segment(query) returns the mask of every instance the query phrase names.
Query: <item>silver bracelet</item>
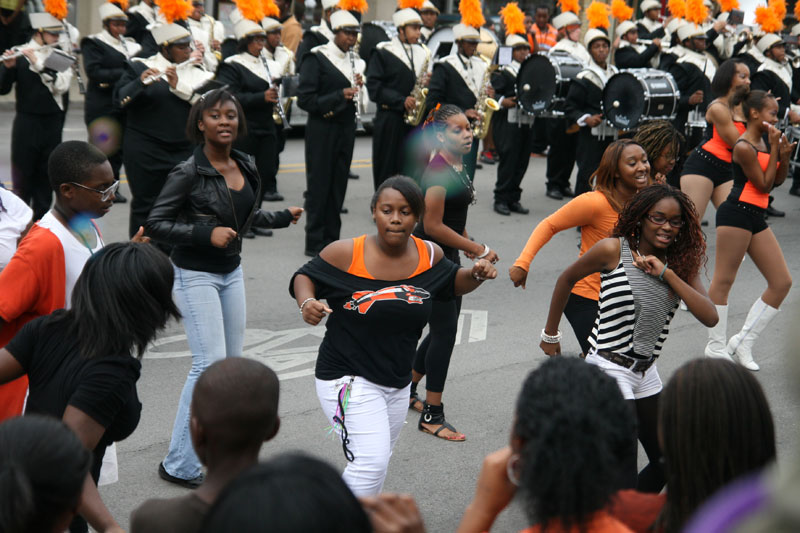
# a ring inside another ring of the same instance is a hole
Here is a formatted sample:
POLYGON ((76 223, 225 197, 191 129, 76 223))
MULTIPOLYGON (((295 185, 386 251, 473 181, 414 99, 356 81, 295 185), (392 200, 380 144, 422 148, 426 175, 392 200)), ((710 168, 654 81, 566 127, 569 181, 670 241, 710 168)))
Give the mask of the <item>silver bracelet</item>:
POLYGON ((483 244, 484 248, 483 252, 481 255, 477 256, 478 259, 482 259, 489 255, 489 254, 491 251, 491 249, 485 244, 483 244))
POLYGON ((552 336, 545 333, 545 329, 542 329, 541 336, 541 340, 546 343, 551 344, 555 344, 560 343, 562 338, 562 334, 560 330, 558 330, 557 334, 552 336))
POLYGON ((300 314, 302 315, 304 306, 309 302, 312 301, 316 301, 317 299, 313 297, 310 297, 306 299, 300 304, 299 309, 300 314))

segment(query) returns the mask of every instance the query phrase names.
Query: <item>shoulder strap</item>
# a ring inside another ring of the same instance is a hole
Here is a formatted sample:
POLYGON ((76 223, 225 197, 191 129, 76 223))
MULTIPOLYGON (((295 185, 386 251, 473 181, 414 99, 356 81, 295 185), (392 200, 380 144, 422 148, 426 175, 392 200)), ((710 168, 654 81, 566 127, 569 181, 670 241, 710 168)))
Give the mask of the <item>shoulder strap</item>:
POLYGON ((364 260, 366 234, 359 237, 353 238, 353 253, 351 263, 347 271, 349 273, 356 276, 369 279, 374 279, 372 275, 367 271, 364 260))
POLYGON ((416 276, 426 271, 431 268, 433 259, 433 253, 432 244, 428 241, 416 237, 412 235, 412 238, 418 251, 419 259, 417 267, 410 277, 416 276))

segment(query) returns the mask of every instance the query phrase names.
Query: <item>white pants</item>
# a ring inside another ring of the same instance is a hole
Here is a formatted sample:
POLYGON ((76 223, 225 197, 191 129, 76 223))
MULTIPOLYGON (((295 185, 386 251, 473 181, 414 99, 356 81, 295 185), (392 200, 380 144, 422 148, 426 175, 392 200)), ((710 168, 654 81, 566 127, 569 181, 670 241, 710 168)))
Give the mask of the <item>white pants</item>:
MULTIPOLYGON (((401 389, 381 386, 360 377, 356 376, 353 382, 348 404, 345 412, 344 423, 349 440, 348 447, 353 454, 355 460, 348 463, 343 473, 343 479, 357 497, 375 495, 381 492, 385 479, 392 451, 406 419, 409 404, 410 384, 401 389)), ((316 390, 323 411, 330 424, 334 425, 333 418, 337 411, 339 391, 348 384, 352 376, 347 376, 337 380, 327 381, 316 379, 316 390)))
POLYGON ((646 370, 644 374, 640 372, 634 372, 629 369, 607 360, 599 356, 593 348, 584 360, 588 363, 597 366, 605 373, 616 380, 625 400, 634 400, 649 397, 661 392, 662 388, 662 383, 657 368, 656 363, 654 363, 646 370))

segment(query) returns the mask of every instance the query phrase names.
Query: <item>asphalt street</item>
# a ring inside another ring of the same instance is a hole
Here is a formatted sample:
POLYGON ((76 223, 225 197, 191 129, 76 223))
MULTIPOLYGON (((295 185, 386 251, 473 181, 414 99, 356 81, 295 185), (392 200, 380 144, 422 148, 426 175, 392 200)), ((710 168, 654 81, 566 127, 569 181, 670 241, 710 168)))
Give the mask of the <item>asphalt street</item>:
MULTIPOLYGON (((453 531, 472 495, 483 456, 507 443, 517 394, 524 377, 546 358, 538 346, 554 282, 560 272, 578 256, 578 234, 574 231, 561 232, 547 245, 533 263, 526 290, 514 289, 506 273, 536 224, 563 204, 545 197, 545 160, 533 158, 523 184, 522 204, 531 209, 531 215, 499 216, 491 209, 496 167, 485 165, 475 178, 479 202, 470 209, 468 230, 478 241, 487 243, 500 254, 499 277, 465 297, 459 339, 452 360, 444 398, 448 420, 468 436, 466 442, 453 444, 416 431, 417 417, 411 413, 392 457, 385 490, 414 494, 430 531, 453 531)), ((244 355, 260 360, 274 369, 281 378, 280 415, 283 421, 278 436, 263 447, 262 457, 297 449, 323 458, 342 469, 345 465, 341 445, 325 433, 327 424, 316 398, 312 377, 316 350, 325 329, 305 325, 287 291, 291 274, 308 259, 303 254, 303 230, 302 223, 244 243, 243 262, 247 294, 247 332, 244 355)), ((160 480, 156 471, 167 450, 178 399, 191 362, 182 325, 171 324, 146 355, 138 388, 143 407, 140 425, 132 436, 118 444, 120 482, 101 488, 102 496, 116 518, 127 528, 129 513, 146 498, 177 496, 186 491, 160 480)), ((787 371, 789 360, 797 357, 788 343, 800 294, 796 289, 790 293, 781 313, 754 346, 761 371, 756 374, 770 400, 775 420, 780 461, 789 460, 790 452, 800 443, 795 375, 787 371)), ((350 237, 373 231, 368 205, 372 192, 370 137, 357 138, 353 169, 361 178, 349 182, 345 205, 351 211, 343 217, 342 237, 350 237)), ((688 312, 678 311, 658 365, 662 380, 666 381, 678 366, 695 357, 702 357, 707 332, 688 312)), ((788 186, 777 189, 775 206, 788 212, 786 218, 770 220, 795 279, 800 278, 800 199, 788 195, 788 186)), ((303 138, 289 139, 277 183, 287 201, 264 205, 275 210, 301 204, 304 187, 303 138)), ((751 260, 745 260, 731 295, 728 335, 740 327, 750 306, 766 285, 751 260)), ((99 223, 107 243, 126 239, 128 205, 116 205, 99 223)), ((7 104, 0 107, 0 181, 10 181, 9 147, 13 110, 7 104)), ((518 531, 528 523, 517 504, 500 516, 495 531, 518 531)), ((64 139, 86 139, 81 107, 73 103, 65 128, 64 139)), ((709 263, 704 279, 707 287, 712 275, 714 251, 713 208, 708 209, 711 227, 707 229, 709 263)), ((576 355, 578 345, 564 320, 564 351, 576 355)))

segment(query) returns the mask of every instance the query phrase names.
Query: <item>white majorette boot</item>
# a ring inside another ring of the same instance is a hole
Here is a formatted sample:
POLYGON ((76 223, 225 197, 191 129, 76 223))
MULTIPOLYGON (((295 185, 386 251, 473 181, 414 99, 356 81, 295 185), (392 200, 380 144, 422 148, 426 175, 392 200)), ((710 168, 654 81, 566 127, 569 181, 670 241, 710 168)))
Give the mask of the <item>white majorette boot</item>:
POLYGON ((733 360, 728 353, 726 346, 727 342, 726 332, 727 326, 728 305, 715 305, 719 319, 718 323, 713 328, 708 328, 708 342, 705 348, 705 357, 725 359, 732 362, 733 360))
POLYGON ((727 350, 730 355, 743 366, 748 369, 754 371, 759 370, 759 367, 753 359, 751 350, 752 345, 755 340, 774 317, 778 314, 779 310, 768 305, 760 298, 754 302, 748 313, 743 327, 741 331, 730 339, 727 345, 727 350))

